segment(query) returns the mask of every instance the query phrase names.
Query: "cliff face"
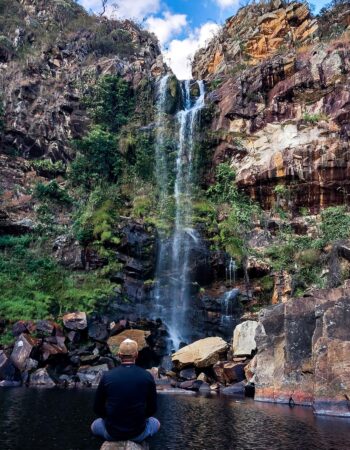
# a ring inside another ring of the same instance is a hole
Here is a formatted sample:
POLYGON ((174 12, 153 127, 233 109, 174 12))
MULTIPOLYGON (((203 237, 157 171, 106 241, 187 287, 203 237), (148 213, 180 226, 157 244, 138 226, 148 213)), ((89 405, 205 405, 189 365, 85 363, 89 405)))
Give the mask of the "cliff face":
POLYGON ((3 33, 0 37, 0 89, 4 120, 0 143, 0 188, 3 194, 0 206, 0 222, 4 233, 11 231, 16 232, 16 228, 21 219, 33 217, 33 205, 30 193, 32 186, 41 179, 29 163, 35 159, 44 159, 67 162, 73 158, 72 140, 79 138, 85 133, 90 123, 84 102, 85 93, 104 75, 119 75, 131 84, 134 90, 140 92, 155 77, 166 71, 156 38, 129 21, 110 21, 102 17, 90 16, 73 1, 22 0, 5 3, 2 7, 3 33))
MULTIPOLYGON (((212 90, 208 100, 216 106, 212 127, 215 143, 213 160, 215 165, 221 162, 228 162, 236 169, 238 185, 265 208, 270 209, 276 201, 274 190, 277 184, 285 185, 289 192, 290 206, 296 210, 303 206, 317 210, 321 207, 343 203, 348 194, 349 162, 348 158, 349 146, 349 76, 350 64, 349 35, 345 33, 339 37, 331 40, 322 39, 317 20, 312 18, 305 4, 292 3, 284 8, 278 1, 273 9, 260 15, 257 5, 240 11, 236 17, 228 20, 221 35, 210 43, 208 49, 199 51, 194 61, 194 75, 207 78, 212 90)), ((345 17, 350 17, 350 12, 345 9, 345 17)), ((343 13, 344 29, 347 23, 343 13)))

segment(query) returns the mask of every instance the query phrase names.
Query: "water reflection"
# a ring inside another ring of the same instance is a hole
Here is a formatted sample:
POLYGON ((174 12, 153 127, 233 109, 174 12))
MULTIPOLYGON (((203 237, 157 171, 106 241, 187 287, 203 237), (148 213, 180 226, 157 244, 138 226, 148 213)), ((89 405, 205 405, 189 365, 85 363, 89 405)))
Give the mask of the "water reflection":
MULTIPOLYGON (((310 409, 296 407, 292 410, 287 406, 279 406, 251 401, 241 401, 230 398, 162 395, 159 399, 159 417, 162 423, 161 431, 151 442, 151 450, 236 450, 332 450, 344 450, 350 448, 350 420, 320 417, 315 417, 310 409)), ((90 436, 89 425, 93 418, 92 407, 94 392, 90 390, 73 390, 69 391, 51 390, 16 389, 12 390, 0 390, 0 450, 98 450, 102 442, 90 436)))

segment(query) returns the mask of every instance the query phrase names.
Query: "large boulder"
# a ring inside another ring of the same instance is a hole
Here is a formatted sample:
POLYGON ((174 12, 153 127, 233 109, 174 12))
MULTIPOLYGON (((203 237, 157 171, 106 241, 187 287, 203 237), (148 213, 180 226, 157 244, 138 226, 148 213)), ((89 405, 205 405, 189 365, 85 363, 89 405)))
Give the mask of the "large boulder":
POLYGON ((148 347, 146 338, 151 335, 149 331, 140 330, 136 329, 129 329, 131 330, 126 330, 119 334, 108 339, 107 343, 110 349, 113 354, 118 354, 120 344, 126 339, 131 339, 137 342, 139 351, 143 350, 144 348, 148 347))
POLYGON ((248 320, 236 326, 233 336, 233 343, 232 348, 234 356, 250 356, 255 349, 256 351, 255 333, 258 326, 258 323, 254 321, 248 320))
POLYGON ((188 366, 194 366, 199 368, 203 368, 212 366, 219 361, 220 357, 226 353, 229 345, 220 337, 209 337, 197 341, 189 345, 184 347, 172 355, 172 361, 175 367, 180 370, 188 366))
POLYGON ((14 365, 21 371, 25 369, 26 365, 26 361, 28 360, 33 349, 37 344, 37 340, 26 334, 21 334, 16 341, 14 348, 11 355, 11 360, 14 365))
POLYGON ((149 446, 148 443, 144 442, 140 444, 130 441, 120 441, 118 442, 104 442, 100 450, 149 450, 149 446))
POLYGON ((315 413, 350 417, 350 287, 315 291, 312 296, 294 299, 274 306, 262 311, 256 337, 258 349, 254 378, 256 389, 255 400, 284 403, 292 401, 297 404, 313 406, 315 413))

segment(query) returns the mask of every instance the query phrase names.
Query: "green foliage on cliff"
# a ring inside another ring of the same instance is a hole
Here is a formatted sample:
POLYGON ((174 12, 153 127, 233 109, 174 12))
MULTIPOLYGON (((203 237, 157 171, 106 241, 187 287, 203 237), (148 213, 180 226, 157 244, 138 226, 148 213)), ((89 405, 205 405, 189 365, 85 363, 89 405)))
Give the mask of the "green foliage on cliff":
POLYGON ((94 186, 105 180, 109 182, 116 182, 121 171, 121 156, 118 151, 117 137, 109 131, 105 131, 100 125, 95 125, 84 138, 76 142, 76 147, 80 153, 71 165, 70 178, 73 186, 81 186, 89 190, 94 186))
POLYGON ((320 228, 322 234, 321 235, 322 244, 326 244, 332 241, 348 239, 350 236, 350 215, 347 206, 337 206, 335 207, 330 207, 324 210, 321 214, 321 218, 322 220, 320 228))
POLYGON ((134 110, 135 106, 135 101, 132 89, 128 83, 118 76, 111 75, 107 75, 100 78, 98 82, 92 87, 90 92, 85 98, 85 103, 94 122, 110 132, 118 132, 122 126, 126 124, 134 110))
POLYGON ((118 201, 119 194, 115 187, 102 184, 97 187, 89 196, 87 201, 81 204, 76 216, 73 228, 77 239, 84 246, 90 243, 94 243, 98 247, 105 244, 119 244, 119 239, 116 233, 117 227, 118 215, 117 211, 119 206, 118 201))
POLYGON ((114 285, 107 280, 100 277, 96 274, 90 273, 80 273, 75 274, 60 267, 52 257, 48 256, 49 252, 45 250, 45 242, 39 240, 37 236, 13 237, 4 235, 0 240, 1 257, 0 262, 0 316, 10 321, 41 319, 56 316, 67 311, 80 310, 92 311, 100 305, 104 304, 113 293, 114 285))
POLYGON ((59 186, 56 180, 54 180, 46 184, 39 182, 36 186, 34 192, 34 197, 40 200, 49 200, 64 204, 68 204, 68 205, 72 203, 72 198, 68 195, 67 191, 59 186))
POLYGON ((260 214, 260 207, 239 191, 235 183, 235 174, 232 168, 226 163, 222 163, 217 166, 216 175, 216 183, 211 186, 207 191, 207 196, 216 207, 218 216, 219 214, 224 217, 218 221, 218 230, 216 235, 213 240, 221 247, 222 247, 232 256, 242 263, 249 252, 248 241, 248 236, 260 214))

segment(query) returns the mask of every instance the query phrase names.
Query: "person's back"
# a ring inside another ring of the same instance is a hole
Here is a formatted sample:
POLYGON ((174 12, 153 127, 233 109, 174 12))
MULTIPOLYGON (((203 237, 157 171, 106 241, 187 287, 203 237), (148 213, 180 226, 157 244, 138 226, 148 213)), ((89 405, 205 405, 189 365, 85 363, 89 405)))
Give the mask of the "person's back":
POLYGON ((156 418, 150 417, 156 412, 157 404, 157 398, 155 382, 151 374, 143 369, 135 365, 135 359, 137 355, 137 345, 134 341, 128 340, 122 343, 120 347, 119 355, 122 361, 122 365, 104 374, 97 389, 94 408, 95 412, 100 418, 95 421, 92 426, 92 430, 94 434, 102 437, 107 440, 133 440, 136 442, 140 442, 158 431, 160 425, 156 418), (125 355, 125 352, 130 353, 136 347, 136 354, 125 355))

